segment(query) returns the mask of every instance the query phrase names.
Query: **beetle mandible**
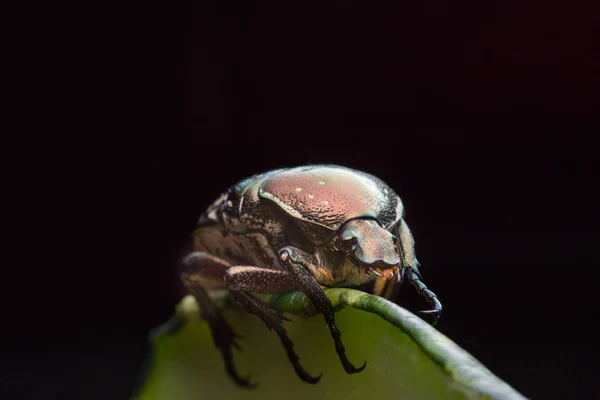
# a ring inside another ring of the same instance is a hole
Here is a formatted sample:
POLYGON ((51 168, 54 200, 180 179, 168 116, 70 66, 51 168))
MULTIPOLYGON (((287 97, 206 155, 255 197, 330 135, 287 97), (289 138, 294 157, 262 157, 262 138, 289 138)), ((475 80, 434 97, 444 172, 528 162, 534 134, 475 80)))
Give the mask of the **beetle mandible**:
POLYGON ((375 281, 375 292, 380 295, 386 282, 407 280, 431 303, 432 309, 422 312, 433 314, 435 324, 443 308, 436 296, 420 281, 419 264, 415 256, 413 237, 404 219, 404 209, 401 199, 388 185, 373 175, 337 165, 310 165, 293 168, 272 170, 243 180, 224 192, 201 216, 193 235, 193 251, 182 260, 181 280, 199 304, 201 316, 209 323, 215 345, 221 352, 228 374, 240 386, 253 387, 249 380, 241 377, 233 364, 232 347, 237 347, 236 336, 218 310, 214 307, 208 294, 213 289, 226 288, 236 302, 258 317, 278 335, 298 376, 305 382, 317 383, 321 376, 313 377, 304 370, 282 323, 286 318, 277 310, 259 300, 253 293, 281 293, 295 289, 304 292, 312 302, 317 312, 323 315, 332 335, 340 361, 348 374, 358 373, 365 368, 366 362, 357 368, 347 358, 334 317, 334 310, 323 287, 353 286, 375 281))

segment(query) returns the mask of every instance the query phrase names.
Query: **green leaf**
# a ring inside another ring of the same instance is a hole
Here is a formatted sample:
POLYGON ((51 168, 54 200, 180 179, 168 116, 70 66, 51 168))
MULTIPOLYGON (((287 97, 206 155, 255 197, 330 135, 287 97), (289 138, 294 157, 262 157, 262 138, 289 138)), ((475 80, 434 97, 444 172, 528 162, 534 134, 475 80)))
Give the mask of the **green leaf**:
POLYGON ((332 339, 321 315, 316 315, 309 300, 300 291, 282 295, 262 295, 263 300, 284 311, 291 320, 285 326, 305 369, 314 376, 323 373, 321 381, 315 385, 304 383, 296 376, 275 333, 268 331, 259 319, 238 308, 228 306, 224 297, 219 301, 224 311, 224 315, 235 331, 243 337, 240 341, 242 352, 234 351, 234 362, 242 376, 250 374, 259 387, 249 390, 236 387, 226 374, 220 354, 213 344, 208 325, 200 319, 197 305, 191 296, 185 297, 177 307, 177 317, 185 322, 177 332, 165 333, 172 328, 167 324, 151 333, 152 355, 135 400, 242 399, 329 399, 333 398, 356 399, 374 398, 379 399, 525 399, 518 392, 497 377, 469 354, 417 316, 385 299, 352 289, 327 289, 326 293, 338 311, 335 316, 350 360, 357 366, 367 360, 367 366, 362 373, 346 375, 335 351, 332 339))

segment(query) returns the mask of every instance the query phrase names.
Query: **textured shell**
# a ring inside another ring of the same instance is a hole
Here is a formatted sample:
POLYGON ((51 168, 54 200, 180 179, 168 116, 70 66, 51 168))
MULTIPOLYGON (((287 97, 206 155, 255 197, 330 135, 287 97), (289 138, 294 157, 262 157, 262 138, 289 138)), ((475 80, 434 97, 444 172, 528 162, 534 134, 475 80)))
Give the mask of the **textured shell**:
POLYGON ((260 198, 267 199, 274 202, 292 217, 325 227, 332 230, 337 230, 342 224, 351 219, 362 217, 371 217, 379 221, 383 227, 388 228, 402 216, 402 204, 400 199, 391 188, 375 176, 359 171, 335 165, 312 165, 301 167, 281 170, 264 180, 260 186, 258 193, 260 198))

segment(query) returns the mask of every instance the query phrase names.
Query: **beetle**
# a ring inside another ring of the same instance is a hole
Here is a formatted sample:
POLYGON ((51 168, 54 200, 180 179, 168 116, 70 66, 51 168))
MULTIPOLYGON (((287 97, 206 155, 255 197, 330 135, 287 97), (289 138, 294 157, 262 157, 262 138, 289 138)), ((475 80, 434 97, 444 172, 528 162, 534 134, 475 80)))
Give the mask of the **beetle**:
POLYGON ((209 294, 211 290, 226 288, 234 300, 250 313, 257 315, 269 329, 277 334, 297 375, 307 383, 317 383, 322 376, 313 376, 304 370, 282 323, 286 318, 277 310, 255 297, 252 293, 282 293, 292 290, 300 290, 311 300, 317 312, 323 315, 335 344, 335 348, 343 367, 348 374, 359 373, 366 365, 355 367, 348 359, 335 322, 334 309, 323 288, 354 286, 375 281, 375 293, 381 295, 386 284, 408 280, 433 308, 422 312, 434 315, 434 324, 443 310, 440 301, 420 280, 419 265, 415 255, 413 237, 404 219, 403 203, 397 194, 380 179, 367 173, 341 166, 323 164, 273 170, 244 179, 227 190, 201 215, 193 235, 193 251, 182 259, 180 276, 183 283, 198 303, 201 315, 209 324, 215 346, 220 350, 227 372, 234 382, 243 387, 253 387, 248 378, 241 378, 233 364, 232 347, 240 348, 236 342, 237 337, 212 302, 209 294))

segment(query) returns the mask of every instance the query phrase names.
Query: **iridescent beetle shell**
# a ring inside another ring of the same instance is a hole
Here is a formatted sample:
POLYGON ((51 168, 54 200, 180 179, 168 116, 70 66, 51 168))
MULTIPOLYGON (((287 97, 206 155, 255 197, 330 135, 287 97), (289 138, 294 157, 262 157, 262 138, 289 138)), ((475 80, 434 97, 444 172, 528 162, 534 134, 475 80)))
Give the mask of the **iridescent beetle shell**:
POLYGON ((375 219, 381 223, 383 227, 388 228, 402 215, 402 204, 400 199, 393 190, 377 177, 358 171, 343 167, 328 165, 316 165, 313 166, 293 168, 279 172, 269 177, 261 184, 258 192, 259 197, 273 201, 289 214, 295 218, 325 227, 331 230, 337 230, 344 223, 353 218, 368 217, 375 219))
MULTIPOLYGON (((195 250, 205 251, 223 258, 234 264, 242 263, 267 268, 279 268, 280 262, 277 253, 280 248, 291 245, 302 249, 316 256, 322 264, 323 275, 314 277, 323 285, 333 285, 343 283, 347 285, 360 284, 372 279, 366 271, 356 270, 357 260, 375 266, 378 261, 387 266, 400 264, 399 252, 394 237, 389 231, 402 217, 403 205, 397 194, 379 178, 363 172, 335 165, 311 165, 293 168, 274 170, 245 179, 232 187, 215 202, 200 219, 195 235, 195 250), (347 259, 343 239, 349 243, 354 239, 355 259, 347 259)), ((391 276, 392 271, 383 271, 385 276, 391 276)))

